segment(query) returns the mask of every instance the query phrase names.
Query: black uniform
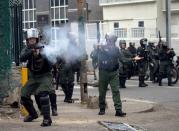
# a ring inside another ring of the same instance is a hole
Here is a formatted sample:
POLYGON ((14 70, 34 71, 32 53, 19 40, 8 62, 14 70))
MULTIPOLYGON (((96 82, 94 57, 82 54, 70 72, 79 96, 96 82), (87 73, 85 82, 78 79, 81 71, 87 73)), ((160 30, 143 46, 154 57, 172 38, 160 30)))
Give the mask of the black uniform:
POLYGON ((145 77, 148 66, 148 52, 146 47, 146 43, 143 42, 147 42, 147 39, 141 39, 140 41, 140 45, 141 45, 137 50, 137 54, 139 57, 143 57, 143 59, 139 60, 138 63, 139 77, 139 87, 144 87, 148 86, 148 85, 144 83, 144 77, 145 77))
POLYGON ((149 58, 149 62, 150 76, 150 80, 154 82, 156 81, 158 68, 159 68, 158 55, 157 50, 154 44, 155 43, 149 42, 147 49, 149 52, 149 56, 148 54, 149 58))
POLYGON ((167 47, 167 46, 164 45, 159 51, 159 58, 160 62, 159 71, 159 86, 162 86, 162 79, 164 76, 166 74, 168 78, 168 86, 171 86, 172 85, 171 80, 171 72, 172 60, 175 55, 175 52, 167 47))
POLYGON ((130 44, 129 43, 129 47, 127 48, 129 52, 134 56, 132 57, 135 57, 137 53, 137 50, 134 45, 130 44))

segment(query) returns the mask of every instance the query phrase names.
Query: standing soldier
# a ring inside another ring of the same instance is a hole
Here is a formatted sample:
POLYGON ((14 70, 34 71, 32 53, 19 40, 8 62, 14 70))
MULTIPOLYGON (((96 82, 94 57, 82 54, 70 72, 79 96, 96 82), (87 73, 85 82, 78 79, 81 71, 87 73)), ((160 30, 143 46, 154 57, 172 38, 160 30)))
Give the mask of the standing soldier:
POLYGON ((129 45, 128 50, 133 56, 134 58, 137 54, 137 48, 136 50, 135 43, 134 42, 130 42, 129 45))
POLYGON ((173 49, 169 49, 166 44, 166 42, 163 42, 162 47, 161 49, 160 47, 159 54, 159 59, 160 63, 159 68, 159 86, 162 86, 162 79, 165 73, 166 75, 167 73, 168 81, 168 86, 172 86, 171 79, 171 69, 173 57, 175 56, 175 51, 174 53, 173 49))
POLYGON ((50 91, 51 91, 52 85, 52 79, 50 71, 51 71, 51 65, 45 56, 41 54, 41 50, 42 46, 38 44, 38 31, 39 30, 31 28, 33 29, 28 29, 27 34, 27 47, 24 48, 21 53, 20 60, 22 62, 27 62, 27 67, 29 71, 28 76, 29 78, 27 82, 21 91, 21 103, 27 110, 29 114, 24 120, 24 122, 30 122, 37 118, 38 118, 37 112, 36 111, 33 105, 33 101, 31 99, 31 95, 35 94, 36 93, 39 95, 40 99, 41 109, 43 117, 43 121, 41 125, 42 126, 50 126, 52 122, 50 115, 50 111, 49 98, 48 96, 50 91))
POLYGON ((119 85, 118 71, 119 65, 118 61, 119 59, 119 50, 115 45, 115 43, 117 39, 117 37, 113 35, 108 35, 110 36, 106 37, 106 41, 107 45, 101 46, 98 47, 97 52, 95 57, 98 58, 99 74, 99 109, 100 107, 99 115, 104 115, 105 113, 105 109, 106 105, 105 101, 108 84, 110 84, 112 92, 114 104, 116 112, 115 116, 119 116, 122 117, 126 115, 126 113, 122 112, 122 103, 120 98, 119 85))
POLYGON ((64 54, 63 58, 62 58, 58 61, 58 65, 59 64, 61 65, 61 69, 59 69, 60 80, 60 84, 64 92, 65 96, 64 102, 71 103, 75 102, 74 101, 72 98, 74 86, 74 75, 75 71, 74 70, 74 64, 75 66, 76 62, 79 62, 80 53, 79 51, 79 47, 78 49, 77 44, 75 40, 76 40, 74 35, 72 33, 68 33, 69 42, 68 45, 66 52, 64 54))
POLYGON ((140 60, 138 62, 139 78, 139 87, 144 87, 148 86, 144 81, 146 73, 148 66, 148 52, 146 46, 147 48, 147 40, 148 39, 144 38, 140 40, 140 45, 142 46, 138 47, 137 52, 137 54, 138 56, 144 58, 140 60))
POLYGON ((124 40, 120 40, 119 43, 120 48, 120 52, 119 67, 119 76, 120 84, 120 88, 126 88, 125 84, 126 82, 127 76, 130 68, 129 68, 132 63, 133 57, 132 59, 133 55, 126 49, 126 41, 124 40))

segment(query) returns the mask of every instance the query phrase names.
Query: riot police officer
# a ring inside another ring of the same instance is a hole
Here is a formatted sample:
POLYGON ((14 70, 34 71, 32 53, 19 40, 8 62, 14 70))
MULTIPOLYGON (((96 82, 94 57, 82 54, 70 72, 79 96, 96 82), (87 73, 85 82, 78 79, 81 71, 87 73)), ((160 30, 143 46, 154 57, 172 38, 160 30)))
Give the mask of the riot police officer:
POLYGON ((116 36, 111 34, 106 37, 106 41, 107 45, 104 45, 98 46, 97 52, 95 57, 98 59, 99 75, 99 106, 100 110, 98 114, 100 115, 104 115, 105 113, 106 104, 105 101, 108 84, 110 84, 112 92, 113 99, 116 112, 115 116, 119 116, 122 117, 126 115, 126 113, 122 112, 122 103, 120 98, 119 85, 118 71, 119 65, 118 61, 119 59, 119 51, 118 47, 115 46, 115 42, 116 42, 117 38, 116 36))
POLYGON ((130 71, 131 70, 129 70, 132 64, 133 56, 126 48, 126 41, 124 40, 120 40, 119 43, 120 48, 120 52, 119 67, 119 73, 120 87, 122 88, 126 88, 125 84, 126 82, 127 76, 130 71))
POLYGON ((67 49, 63 55, 63 57, 62 58, 58 60, 58 64, 60 68, 59 71, 60 79, 59 81, 65 95, 65 97, 64 102, 71 103, 75 102, 74 101, 72 98, 74 86, 74 76, 75 70, 74 68, 76 64, 76 62, 79 62, 80 60, 80 52, 78 46, 77 48, 77 43, 76 43, 74 34, 69 32, 68 35, 69 42, 68 45, 67 49))
POLYGON ((38 118, 37 112, 36 111, 33 105, 33 101, 31 99, 31 95, 34 94, 38 94, 40 98, 41 109, 43 117, 43 121, 41 125, 42 126, 50 126, 52 122, 50 115, 50 110, 49 99, 48 95, 51 90, 52 86, 52 77, 50 72, 51 70, 51 65, 45 56, 41 54, 41 49, 40 49, 42 46, 38 44, 38 30, 33 28, 27 30, 27 47, 24 48, 21 53, 20 60, 22 62, 27 62, 27 67, 29 72, 28 75, 28 80, 24 87, 22 88, 21 93, 21 104, 25 107, 29 114, 28 116, 24 118, 24 122, 30 122, 37 118, 38 118))
POLYGON ((158 56, 157 50, 154 42, 148 42, 147 50, 149 51, 148 55, 149 57, 148 58, 149 62, 150 76, 150 80, 154 82, 155 83, 157 76, 157 71, 159 67, 158 56))
POLYGON ((148 39, 144 38, 140 40, 140 47, 138 47, 137 52, 137 54, 138 56, 144 58, 140 60, 138 62, 139 78, 139 87, 144 87, 148 86, 144 81, 144 80, 148 66, 148 57, 147 44, 147 40, 148 39))
POLYGON ((169 49, 165 41, 164 43, 163 41, 162 48, 160 48, 159 53, 159 59, 160 63, 159 70, 159 86, 162 86, 162 79, 165 74, 167 74, 168 80, 168 86, 172 86, 171 79, 171 69, 173 57, 175 56, 175 51, 174 53, 173 49, 169 49))
POLYGON ((128 50, 133 56, 134 58, 137 54, 137 48, 136 50, 135 43, 134 42, 130 42, 129 45, 128 50))
MULTIPOLYGON (((55 87, 53 88, 52 89, 49 93, 49 97, 51 106, 52 116, 58 116, 57 107, 57 98, 56 91, 55 87)), ((35 94, 35 100, 39 110, 41 111, 40 96, 37 94, 35 94)), ((44 46, 46 44, 46 40, 45 42, 43 35, 41 33, 39 37, 39 42, 43 44, 44 46)), ((55 65, 52 66, 53 69, 52 73, 53 79, 56 75, 55 72, 56 74, 55 68, 56 70, 55 65)))

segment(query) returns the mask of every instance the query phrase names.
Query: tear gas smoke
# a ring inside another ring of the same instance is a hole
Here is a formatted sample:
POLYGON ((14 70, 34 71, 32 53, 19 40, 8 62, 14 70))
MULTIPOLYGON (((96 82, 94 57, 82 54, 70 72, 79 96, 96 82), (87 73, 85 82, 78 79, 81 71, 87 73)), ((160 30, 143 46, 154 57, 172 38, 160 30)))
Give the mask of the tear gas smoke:
POLYGON ((43 48, 42 53, 42 54, 46 56, 49 61, 53 63, 53 64, 57 62, 58 59, 62 59, 65 60, 66 63, 73 63, 79 60, 83 57, 83 53, 80 51, 80 47, 77 44, 77 32, 69 32, 69 27, 65 27, 67 26, 63 27, 55 27, 49 28, 51 27, 46 27, 44 30, 44 37, 48 39, 47 45, 46 43, 44 50, 43 48))

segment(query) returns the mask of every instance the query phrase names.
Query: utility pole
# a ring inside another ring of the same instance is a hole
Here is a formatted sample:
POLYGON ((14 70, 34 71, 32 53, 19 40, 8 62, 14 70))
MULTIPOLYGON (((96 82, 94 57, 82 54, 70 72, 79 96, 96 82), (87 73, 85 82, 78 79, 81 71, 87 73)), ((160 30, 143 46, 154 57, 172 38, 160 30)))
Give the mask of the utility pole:
POLYGON ((85 15, 84 8, 86 4, 85 0, 77 0, 78 10, 78 25, 79 33, 78 37, 79 35, 79 41, 82 54, 83 52, 83 57, 81 62, 80 77, 80 86, 81 98, 81 102, 82 104, 86 104, 88 99, 88 95, 87 80, 87 66, 86 62, 87 56, 86 50, 85 39, 85 15))
POLYGON ((166 6, 166 41, 169 48, 171 47, 171 0, 165 0, 166 4, 165 2, 166 6))

